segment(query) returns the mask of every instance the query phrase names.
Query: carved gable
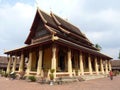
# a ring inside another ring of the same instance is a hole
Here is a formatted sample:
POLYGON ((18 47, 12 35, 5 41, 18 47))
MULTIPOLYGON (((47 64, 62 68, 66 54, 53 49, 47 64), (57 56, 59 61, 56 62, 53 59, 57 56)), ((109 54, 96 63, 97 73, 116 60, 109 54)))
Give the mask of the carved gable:
POLYGON ((50 34, 46 29, 45 27, 39 25, 36 30, 35 34, 34 39, 44 37, 46 35, 50 34))
POLYGON ((32 43, 40 42, 41 40, 50 35, 50 32, 47 30, 46 29, 43 25, 44 24, 39 23, 35 31, 34 37, 32 39, 32 43))

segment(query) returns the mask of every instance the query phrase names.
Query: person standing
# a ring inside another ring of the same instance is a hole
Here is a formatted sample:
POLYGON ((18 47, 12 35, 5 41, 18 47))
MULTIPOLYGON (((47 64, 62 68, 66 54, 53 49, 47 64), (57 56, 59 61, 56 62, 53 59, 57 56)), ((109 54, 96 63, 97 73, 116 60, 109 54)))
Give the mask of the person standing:
POLYGON ((109 73, 110 79, 113 80, 113 74, 112 69, 109 73))

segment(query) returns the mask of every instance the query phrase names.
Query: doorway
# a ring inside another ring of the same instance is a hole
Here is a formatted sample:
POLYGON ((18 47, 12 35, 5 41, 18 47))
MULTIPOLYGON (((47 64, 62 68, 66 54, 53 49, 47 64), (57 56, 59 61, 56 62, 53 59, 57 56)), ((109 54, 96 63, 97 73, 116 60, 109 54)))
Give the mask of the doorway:
POLYGON ((59 71, 63 72, 64 70, 65 72, 65 52, 63 50, 59 50, 58 56, 59 54, 58 59, 58 63, 59 71))

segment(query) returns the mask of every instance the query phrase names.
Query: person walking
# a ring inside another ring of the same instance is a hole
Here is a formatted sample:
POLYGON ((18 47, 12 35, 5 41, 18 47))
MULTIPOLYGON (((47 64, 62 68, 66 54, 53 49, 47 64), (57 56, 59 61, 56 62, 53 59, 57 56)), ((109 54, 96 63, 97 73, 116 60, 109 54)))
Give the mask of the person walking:
POLYGON ((112 69, 109 73, 110 79, 113 80, 113 74, 112 69))

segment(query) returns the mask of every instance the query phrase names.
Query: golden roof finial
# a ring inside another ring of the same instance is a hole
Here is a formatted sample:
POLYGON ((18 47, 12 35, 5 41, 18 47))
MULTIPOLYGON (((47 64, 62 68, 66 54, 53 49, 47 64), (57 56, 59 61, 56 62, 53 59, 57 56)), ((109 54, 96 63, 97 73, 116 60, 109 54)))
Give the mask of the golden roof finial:
POLYGON ((40 0, 35 0, 36 7, 39 8, 39 4, 40 0))

